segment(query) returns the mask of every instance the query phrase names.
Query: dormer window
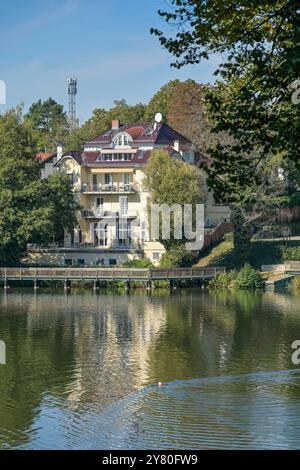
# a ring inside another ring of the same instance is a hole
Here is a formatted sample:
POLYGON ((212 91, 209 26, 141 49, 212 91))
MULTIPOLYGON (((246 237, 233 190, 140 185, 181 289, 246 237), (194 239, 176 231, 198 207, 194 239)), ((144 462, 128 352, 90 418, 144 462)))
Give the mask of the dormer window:
POLYGON ((127 133, 119 133, 115 136, 114 141, 114 145, 117 147, 125 147, 129 145, 132 140, 131 136, 127 133))

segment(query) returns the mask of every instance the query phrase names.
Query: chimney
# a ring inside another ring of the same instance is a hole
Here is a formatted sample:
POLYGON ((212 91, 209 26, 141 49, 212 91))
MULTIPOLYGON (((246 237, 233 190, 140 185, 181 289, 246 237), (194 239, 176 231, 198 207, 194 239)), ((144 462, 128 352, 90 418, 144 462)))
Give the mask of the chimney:
POLYGON ((177 140, 175 141, 174 142, 173 148, 175 149, 175 151, 179 152, 180 150, 180 144, 179 140, 177 140))
POLYGON ((120 121, 118 120, 112 120, 112 130, 119 130, 120 126, 120 121))
POLYGON ((63 154, 63 147, 59 145, 57 147, 57 161, 59 161, 63 154))

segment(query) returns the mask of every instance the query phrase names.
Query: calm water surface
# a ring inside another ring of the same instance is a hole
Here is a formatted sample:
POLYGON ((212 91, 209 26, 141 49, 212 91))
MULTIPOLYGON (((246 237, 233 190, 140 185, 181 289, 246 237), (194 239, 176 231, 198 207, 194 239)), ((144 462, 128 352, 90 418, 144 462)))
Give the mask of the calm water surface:
POLYGON ((7 345, 7 365, 0 365, 0 448, 39 449, 139 449, 267 448, 290 449, 300 448, 300 369, 291 362, 291 343, 300 337, 300 297, 276 293, 242 293, 222 292, 215 294, 194 290, 178 290, 174 295, 161 291, 150 297, 139 291, 131 294, 79 291, 66 295, 57 291, 40 291, 36 296, 30 291, 14 291, 0 294, 0 337, 7 345))

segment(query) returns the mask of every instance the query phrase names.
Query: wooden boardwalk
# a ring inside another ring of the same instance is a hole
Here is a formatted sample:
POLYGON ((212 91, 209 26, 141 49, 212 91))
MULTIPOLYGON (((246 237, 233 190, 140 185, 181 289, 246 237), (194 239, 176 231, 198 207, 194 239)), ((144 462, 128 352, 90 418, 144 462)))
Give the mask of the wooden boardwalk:
POLYGON ((284 264, 268 265, 262 265, 261 270, 264 272, 270 272, 286 274, 290 274, 299 275, 300 273, 300 261, 288 261, 284 264))
POLYGON ((226 272, 226 268, 222 267, 192 268, 160 269, 162 268, 144 269, 118 268, 27 268, 21 267, 19 268, 0 268, 0 280, 6 286, 9 281, 31 281, 35 282, 42 281, 62 281, 70 283, 72 281, 92 281, 96 282, 105 281, 123 281, 127 282, 134 281, 149 282, 161 280, 168 281, 193 280, 208 280, 214 278, 217 274, 226 272))

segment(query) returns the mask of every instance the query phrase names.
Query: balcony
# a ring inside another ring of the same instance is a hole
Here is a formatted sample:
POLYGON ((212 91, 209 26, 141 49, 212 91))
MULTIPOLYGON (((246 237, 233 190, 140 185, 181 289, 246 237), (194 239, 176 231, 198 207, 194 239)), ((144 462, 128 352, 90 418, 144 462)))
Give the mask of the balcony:
POLYGON ((81 216, 82 218, 91 219, 122 219, 122 218, 126 219, 130 219, 138 217, 138 211, 130 210, 123 214, 119 212, 112 211, 108 210, 107 211, 102 209, 96 208, 98 209, 83 209, 81 212, 81 216))
POLYGON ((81 192, 87 194, 128 194, 136 192, 135 184, 131 183, 127 184, 114 182, 116 183, 106 184, 100 184, 94 185, 82 184, 81 188, 81 192))

